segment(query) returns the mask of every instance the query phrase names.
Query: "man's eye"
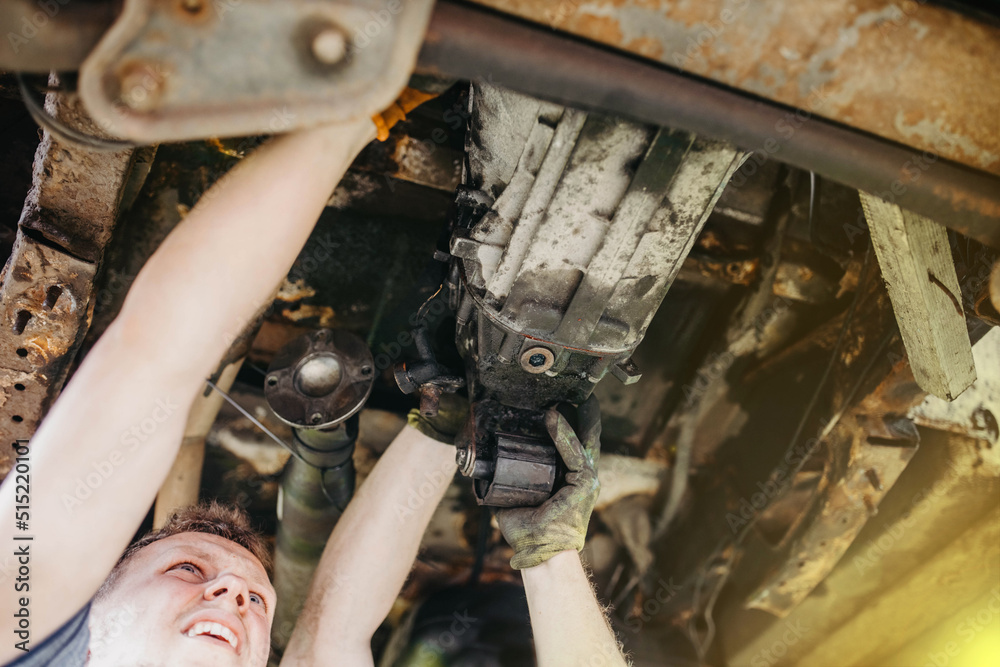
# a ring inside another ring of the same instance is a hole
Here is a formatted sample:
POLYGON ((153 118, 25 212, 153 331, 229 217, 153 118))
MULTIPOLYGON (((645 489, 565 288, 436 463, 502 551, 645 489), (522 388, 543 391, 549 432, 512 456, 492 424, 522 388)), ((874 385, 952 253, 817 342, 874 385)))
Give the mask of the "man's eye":
POLYGON ((250 593, 250 599, 253 603, 258 604, 262 606, 266 606, 263 599, 259 594, 254 593, 250 593))
POLYGON ((200 574, 200 571, 198 567, 191 563, 181 563, 177 565, 172 569, 177 569, 186 571, 195 574, 200 574))

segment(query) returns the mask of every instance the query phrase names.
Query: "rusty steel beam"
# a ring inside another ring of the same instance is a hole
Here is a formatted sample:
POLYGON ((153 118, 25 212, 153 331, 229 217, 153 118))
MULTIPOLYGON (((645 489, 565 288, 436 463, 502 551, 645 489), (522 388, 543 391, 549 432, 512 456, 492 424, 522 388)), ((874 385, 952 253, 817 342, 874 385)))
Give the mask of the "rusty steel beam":
MULTIPOLYGON (((478 4, 638 55, 859 129, 979 169, 1000 175, 1000 115, 994 111, 1000 103, 1000 27, 923 1, 900 3, 893 0, 815 0, 807 3, 784 0, 704 0, 695 3, 667 0, 472 0, 478 4)), ((793 132, 796 120, 777 130, 793 132)))
MULTIPOLYGON (((131 172, 132 151, 95 153, 64 144, 45 133, 36 153, 31 188, 27 196, 14 246, 0 277, 0 443, 0 477, 9 471, 13 451, 10 445, 14 440, 30 438, 61 389, 76 352, 91 322, 94 284, 104 246, 108 243, 117 215, 121 196, 131 172)), ((48 107, 63 123, 90 132, 95 131, 74 96, 50 96, 48 107)))
POLYGON ((478 7, 441 1, 435 8, 418 64, 418 71, 443 76, 485 80, 551 101, 675 128, 726 141, 756 152, 752 159, 769 157, 880 197, 932 219, 985 244, 1000 248, 1000 178, 995 174, 952 161, 829 120, 816 113, 767 100, 635 56, 576 39, 478 7))

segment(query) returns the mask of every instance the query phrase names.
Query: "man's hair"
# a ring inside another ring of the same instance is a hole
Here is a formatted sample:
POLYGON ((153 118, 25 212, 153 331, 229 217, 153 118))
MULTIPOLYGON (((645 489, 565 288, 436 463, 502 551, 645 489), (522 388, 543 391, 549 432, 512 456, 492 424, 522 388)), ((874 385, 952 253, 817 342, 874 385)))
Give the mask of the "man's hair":
POLYGON ((143 548, 155 542, 174 535, 191 532, 210 534, 232 541, 250 551, 261 563, 268 572, 271 567, 270 551, 267 542, 252 526, 248 516, 241 508, 221 504, 216 501, 210 501, 179 510, 173 513, 162 527, 148 533, 130 545, 124 552, 94 598, 99 599, 107 595, 115 586, 129 560, 143 548))

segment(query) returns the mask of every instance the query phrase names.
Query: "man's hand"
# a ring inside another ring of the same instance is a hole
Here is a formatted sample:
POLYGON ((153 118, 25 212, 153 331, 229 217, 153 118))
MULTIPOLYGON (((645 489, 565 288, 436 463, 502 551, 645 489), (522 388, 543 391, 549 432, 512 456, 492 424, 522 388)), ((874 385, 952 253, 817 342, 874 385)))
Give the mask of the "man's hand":
POLYGON ((496 510, 496 517, 503 535, 515 551, 511 566, 519 570, 536 566, 561 552, 571 550, 579 551, 583 548, 591 514, 599 494, 597 463, 599 458, 601 425, 599 403, 593 395, 578 408, 581 440, 563 416, 553 409, 546 414, 545 424, 568 470, 565 486, 539 507, 496 510))

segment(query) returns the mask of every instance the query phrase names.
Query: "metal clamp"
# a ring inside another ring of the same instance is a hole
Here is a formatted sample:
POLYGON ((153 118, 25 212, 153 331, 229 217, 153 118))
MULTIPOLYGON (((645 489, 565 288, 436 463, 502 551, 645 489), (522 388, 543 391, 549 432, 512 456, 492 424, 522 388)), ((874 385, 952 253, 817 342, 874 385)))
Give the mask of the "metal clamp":
POLYGON ((147 143, 187 140, 212 136, 240 136, 285 132, 298 128, 368 117, 388 107, 409 80, 434 1, 326 0, 218 0, 126 0, 123 13, 80 68, 80 93, 86 107, 103 129, 115 135, 147 143))

